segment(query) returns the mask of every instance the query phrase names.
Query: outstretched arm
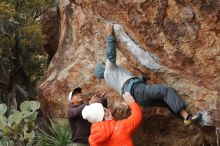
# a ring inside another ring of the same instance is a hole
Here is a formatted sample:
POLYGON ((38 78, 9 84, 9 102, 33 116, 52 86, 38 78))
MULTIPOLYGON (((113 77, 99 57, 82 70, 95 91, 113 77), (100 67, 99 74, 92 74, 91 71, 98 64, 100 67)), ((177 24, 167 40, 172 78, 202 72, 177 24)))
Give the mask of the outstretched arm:
POLYGON ((112 63, 115 63, 116 59, 116 40, 114 34, 113 25, 112 23, 108 23, 106 28, 108 36, 107 38, 107 42, 106 55, 107 59, 112 63))
POLYGON ((69 119, 79 117, 77 116, 81 116, 81 113, 83 109, 86 105, 87 104, 82 104, 82 105, 75 107, 69 109, 68 116, 69 119))
POLYGON ((122 120, 122 124, 127 128, 128 133, 132 133, 140 124, 142 119, 142 113, 140 108, 138 104, 135 102, 133 97, 127 92, 123 95, 123 96, 125 100, 125 101, 130 107, 131 111, 131 115, 126 119, 122 120))

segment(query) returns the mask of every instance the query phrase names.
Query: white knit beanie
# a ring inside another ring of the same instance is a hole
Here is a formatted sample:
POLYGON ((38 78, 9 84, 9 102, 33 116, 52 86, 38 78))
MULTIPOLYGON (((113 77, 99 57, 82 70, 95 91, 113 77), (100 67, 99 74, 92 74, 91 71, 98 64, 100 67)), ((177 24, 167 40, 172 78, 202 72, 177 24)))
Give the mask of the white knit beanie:
POLYGON ((91 123, 99 122, 103 121, 104 115, 104 109, 101 103, 95 103, 91 104, 87 106, 86 105, 82 111, 82 114, 83 118, 87 120, 91 123))
POLYGON ((71 91, 68 96, 68 100, 70 103, 71 100, 73 91, 71 91))

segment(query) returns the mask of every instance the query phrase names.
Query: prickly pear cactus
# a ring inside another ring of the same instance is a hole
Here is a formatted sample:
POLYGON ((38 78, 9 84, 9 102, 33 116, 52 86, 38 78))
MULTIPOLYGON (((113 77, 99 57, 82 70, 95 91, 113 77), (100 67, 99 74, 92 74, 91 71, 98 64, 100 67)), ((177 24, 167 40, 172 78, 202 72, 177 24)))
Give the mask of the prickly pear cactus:
POLYGON ((34 127, 34 121, 37 117, 38 113, 37 111, 40 107, 40 103, 37 101, 26 101, 20 104, 20 111, 15 111, 7 117, 6 118, 5 114, 7 110, 7 106, 4 104, 0 104, 0 146, 8 146, 8 145, 12 146, 16 145, 16 146, 20 145, 31 146, 35 137, 34 127))
POLYGON ((4 104, 0 104, 0 116, 2 117, 5 113, 7 110, 7 106, 4 104))
POLYGON ((25 122, 28 122, 30 120, 35 120, 37 116, 38 112, 36 110, 40 108, 40 103, 35 101, 23 101, 25 102, 21 103, 20 108, 22 112, 25 119, 25 122))
POLYGON ((26 111, 33 112, 40 108, 40 103, 37 101, 24 101, 22 104, 21 102, 20 109, 22 112, 26 111))

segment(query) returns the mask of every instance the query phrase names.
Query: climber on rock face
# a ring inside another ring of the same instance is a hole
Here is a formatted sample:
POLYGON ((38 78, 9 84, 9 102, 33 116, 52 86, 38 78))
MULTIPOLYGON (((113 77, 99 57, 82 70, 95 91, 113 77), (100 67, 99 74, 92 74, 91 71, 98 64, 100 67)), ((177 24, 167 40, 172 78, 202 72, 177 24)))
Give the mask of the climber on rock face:
POLYGON ((92 123, 91 130, 91 135, 89 136, 89 140, 90 146, 134 146, 131 136, 132 134, 139 125, 141 123, 142 115, 141 110, 139 106, 135 101, 133 97, 127 92, 123 96, 125 100, 126 104, 130 105, 131 111, 131 115, 126 119, 116 121, 113 117, 112 118, 111 111, 108 109, 104 109, 102 105, 98 103, 95 103, 85 107, 82 111, 82 115, 84 119, 86 119, 90 122, 92 123))
POLYGON ((126 92, 128 92, 134 97, 138 104, 142 105, 143 106, 159 106, 168 107, 175 115, 179 115, 184 119, 184 123, 187 125, 191 124, 193 120, 197 120, 201 117, 200 113, 193 116, 190 114, 185 110, 186 106, 184 100, 179 97, 175 92, 173 88, 164 85, 158 84, 149 84, 144 81, 143 78, 137 77, 125 69, 120 66, 116 64, 116 40, 114 35, 113 24, 109 23, 108 25, 107 23, 106 30, 108 35, 107 40, 106 57, 107 59, 105 65, 101 64, 103 63, 98 63, 95 68, 95 76, 101 79, 105 79, 106 83, 112 88, 122 95, 126 92))

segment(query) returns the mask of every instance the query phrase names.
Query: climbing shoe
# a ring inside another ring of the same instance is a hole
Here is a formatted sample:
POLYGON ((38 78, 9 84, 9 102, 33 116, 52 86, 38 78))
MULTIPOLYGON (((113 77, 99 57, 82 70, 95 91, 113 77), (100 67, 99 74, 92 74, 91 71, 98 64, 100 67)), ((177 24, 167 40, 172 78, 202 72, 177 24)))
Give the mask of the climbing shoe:
POLYGON ((197 122, 202 118, 202 114, 201 113, 197 113, 193 116, 192 116, 191 120, 197 122))
POLYGON ((188 126, 189 125, 190 125, 195 122, 197 122, 202 118, 202 114, 200 113, 196 113, 196 114, 192 116, 192 114, 189 114, 185 120, 184 119, 184 124, 188 126))
POLYGON ((189 114, 186 118, 185 120, 184 118, 184 124, 187 126, 192 124, 192 114, 189 114))

